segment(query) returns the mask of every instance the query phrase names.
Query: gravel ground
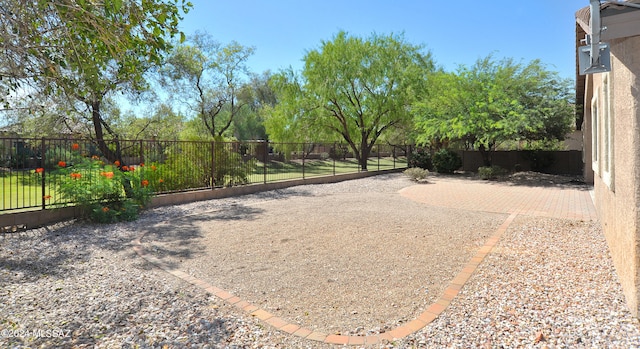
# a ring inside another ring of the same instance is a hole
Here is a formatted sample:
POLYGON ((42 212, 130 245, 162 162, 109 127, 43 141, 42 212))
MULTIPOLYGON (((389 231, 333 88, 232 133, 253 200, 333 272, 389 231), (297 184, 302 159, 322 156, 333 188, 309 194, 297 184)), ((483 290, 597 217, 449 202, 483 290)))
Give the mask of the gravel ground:
POLYGON ((226 207, 219 207, 146 227, 143 242, 147 251, 170 265, 224 289, 275 315, 315 331, 331 334, 360 335, 379 334, 415 318, 440 296, 447 285, 473 256, 475 252, 505 219, 506 215, 427 207, 400 196, 398 190, 413 183, 400 176, 383 176, 366 180, 318 186, 304 186, 268 193, 263 200, 232 202, 226 207))
MULTIPOLYGON (((328 348, 332 347, 280 333, 208 294, 147 264, 132 251, 131 241, 146 232, 145 246, 156 256, 291 321, 332 333, 353 334, 375 333, 412 318, 429 303, 468 260, 476 248, 504 219, 506 215, 453 211, 442 208, 413 207, 414 203, 399 201, 398 189, 413 184, 398 174, 325 185, 305 186, 235 198, 147 210, 137 222, 103 225, 72 222, 0 237, 0 347, 155 348, 328 348), (264 223, 283 221, 279 228, 264 223), (448 224, 461 229, 444 228, 448 224)), ((548 219, 519 216, 445 313, 424 329, 397 342, 384 344, 378 347, 490 347, 640 348, 640 327, 627 310, 598 223, 548 219)))
POLYGON ((493 252, 487 257, 448 308, 433 322, 418 333, 411 335, 396 343, 397 347, 447 348, 640 348, 640 324, 629 313, 598 222, 584 222, 519 216, 511 225, 493 252))

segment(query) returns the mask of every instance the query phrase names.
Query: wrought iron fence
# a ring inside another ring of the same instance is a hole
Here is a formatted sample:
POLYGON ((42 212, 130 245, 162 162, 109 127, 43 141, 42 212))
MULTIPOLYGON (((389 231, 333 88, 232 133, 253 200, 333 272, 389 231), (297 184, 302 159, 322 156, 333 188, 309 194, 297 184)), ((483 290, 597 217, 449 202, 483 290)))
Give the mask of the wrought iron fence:
MULTIPOLYGON (((262 141, 219 142, 197 141, 130 140, 107 141, 108 150, 116 155, 120 166, 145 167, 156 194, 160 194, 235 186, 358 172, 365 170, 348 146, 338 143, 273 143, 262 141)), ((84 139, 18 138, 0 138, 0 213, 51 208, 75 204, 61 195, 57 189, 61 182, 59 171, 60 165, 72 167, 79 162, 89 159, 108 162, 104 151, 100 150, 95 141, 84 139)), ((405 146, 375 145, 368 157, 366 167, 368 171, 388 170, 407 167, 407 156, 410 150, 405 146)))

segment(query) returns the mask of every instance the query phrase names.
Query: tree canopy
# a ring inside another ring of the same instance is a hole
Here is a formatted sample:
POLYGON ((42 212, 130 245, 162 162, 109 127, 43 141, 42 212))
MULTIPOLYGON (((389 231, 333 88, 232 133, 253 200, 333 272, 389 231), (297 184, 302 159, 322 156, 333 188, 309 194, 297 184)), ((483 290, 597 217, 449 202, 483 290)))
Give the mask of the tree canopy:
POLYGON ((421 47, 408 44, 402 36, 374 34, 365 39, 349 35, 345 32, 339 32, 331 41, 323 41, 319 49, 309 51, 304 58, 305 64, 301 76, 289 70, 276 77, 274 86, 278 92, 278 103, 272 111, 266 123, 267 131, 270 137, 277 137, 285 129, 312 139, 319 135, 330 135, 341 138, 349 145, 363 169, 367 168, 367 158, 373 146, 383 133, 411 122, 410 106, 427 82, 428 76, 435 68, 430 53, 424 53, 421 47))
POLYGON ((136 92, 146 88, 146 83, 143 74, 151 67, 160 63, 165 52, 171 48, 170 38, 179 34, 178 25, 181 13, 189 10, 191 4, 182 0, 146 0, 141 2, 130 0, 81 1, 71 0, 43 1, 19 0, 15 1, 0 0, 0 37, 3 47, 3 54, 0 58, 0 85, 8 94, 1 94, 5 107, 11 108, 8 96, 36 94, 64 96, 69 103, 69 109, 78 108, 93 125, 93 131, 98 147, 109 160, 121 159, 117 142, 115 151, 104 142, 107 135, 117 139, 117 135, 102 115, 101 109, 104 99, 118 92, 136 92))
POLYGON ((461 65, 456 73, 441 72, 433 77, 429 95, 415 104, 413 109, 416 114, 416 127, 418 131, 418 142, 429 143, 433 141, 462 141, 481 152, 486 166, 491 165, 491 153, 499 143, 511 140, 544 140, 563 139, 570 130, 574 113, 569 81, 558 78, 557 74, 546 69, 539 60, 535 60, 527 64, 517 63, 510 59, 496 61, 490 56, 479 60, 470 68, 461 65))
POLYGON ((245 101, 239 99, 240 92, 249 72, 246 61, 253 53, 255 49, 251 47, 245 47, 234 41, 224 46, 217 42, 207 33, 197 33, 186 42, 177 46, 168 58, 166 64, 160 71, 162 84, 166 86, 192 110, 203 123, 211 137, 221 137, 229 130, 235 117, 240 114, 247 105, 245 101))

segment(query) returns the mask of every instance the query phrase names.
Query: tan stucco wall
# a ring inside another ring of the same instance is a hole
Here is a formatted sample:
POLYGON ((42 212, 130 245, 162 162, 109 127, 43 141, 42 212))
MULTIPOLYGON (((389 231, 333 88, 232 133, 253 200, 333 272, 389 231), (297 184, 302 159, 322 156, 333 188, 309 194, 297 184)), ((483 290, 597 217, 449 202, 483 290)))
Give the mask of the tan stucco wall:
MULTIPOLYGON (((610 250, 615 267, 630 309, 635 316, 640 316, 640 233, 639 229, 640 183, 640 94, 639 90, 640 62, 640 36, 610 41, 611 50, 612 69, 609 75, 611 95, 611 109, 613 120, 613 160, 613 183, 610 187, 601 177, 602 171, 594 175, 595 202, 598 213, 610 250)), ((594 74, 591 80, 594 93, 600 92, 599 103, 601 111, 603 107, 602 88, 602 74, 594 74)), ((585 98, 585 110, 590 110, 591 99, 585 98)), ((598 140, 603 145, 602 132, 598 140)), ((600 159, 603 157, 601 145, 600 159)), ((589 112, 588 119, 592 118, 589 112)))
POLYGON ((593 78, 593 75, 587 75, 585 78, 585 82, 584 111, 583 123, 582 127, 583 133, 583 142, 584 146, 583 151, 583 158, 584 166, 583 175, 585 183, 590 184, 594 184, 594 173, 592 169, 591 158, 592 151, 591 116, 590 108, 588 107, 592 97, 592 91, 591 87, 593 78))

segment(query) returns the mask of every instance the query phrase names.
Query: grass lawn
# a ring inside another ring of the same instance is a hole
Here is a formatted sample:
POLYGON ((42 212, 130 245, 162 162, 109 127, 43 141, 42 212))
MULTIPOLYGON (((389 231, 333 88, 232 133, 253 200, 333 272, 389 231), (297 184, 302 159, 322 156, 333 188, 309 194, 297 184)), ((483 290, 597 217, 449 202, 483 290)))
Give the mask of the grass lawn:
POLYGON ((0 204, 0 210, 4 210, 38 206, 42 205, 42 191, 41 184, 36 177, 33 171, 11 171, 13 172, 0 174, 0 186, 2 189, 2 201, 0 204))
MULTIPOLYGON (((283 162, 272 161, 267 164, 267 171, 266 182, 270 182, 311 177, 358 172, 360 168, 357 161, 354 159, 335 161, 329 159, 327 160, 306 160, 304 163, 304 169, 302 160, 283 162)), ((391 169, 406 166, 406 159, 395 159, 395 168, 393 158, 381 158, 379 162, 377 158, 368 160, 368 170, 373 171, 391 169)), ((264 169, 264 163, 259 163, 255 172, 249 178, 250 183, 258 183, 265 182, 264 169)))
MULTIPOLYGON (((27 209, 41 208, 43 199, 42 186, 40 175, 35 174, 33 170, 16 170, 9 172, 0 172, 0 187, 2 190, 0 196, 1 200, 0 205, 0 215, 5 211, 17 212, 17 209, 27 209)), ((51 184, 51 175, 48 176, 49 180, 46 181, 44 194, 47 206, 54 205, 57 194, 55 189, 51 184)))

